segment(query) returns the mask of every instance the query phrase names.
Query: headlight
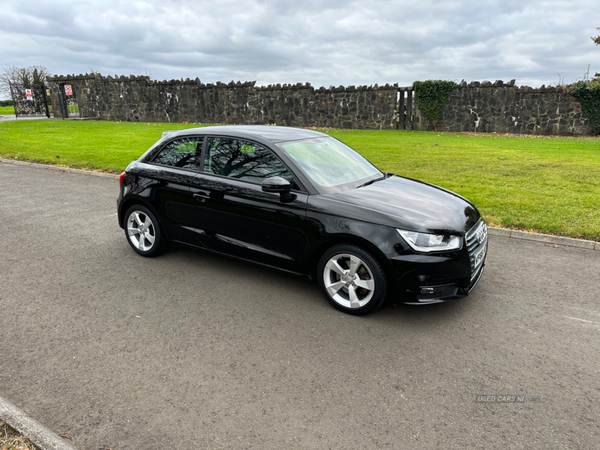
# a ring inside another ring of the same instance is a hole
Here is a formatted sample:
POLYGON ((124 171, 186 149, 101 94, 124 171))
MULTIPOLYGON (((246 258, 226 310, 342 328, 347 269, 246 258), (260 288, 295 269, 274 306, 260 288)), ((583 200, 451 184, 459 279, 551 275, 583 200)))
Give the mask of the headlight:
POLYGON ((396 229, 402 237, 410 246, 413 250, 421 252, 449 251, 461 249, 462 245, 462 237, 454 235, 432 234, 396 229))

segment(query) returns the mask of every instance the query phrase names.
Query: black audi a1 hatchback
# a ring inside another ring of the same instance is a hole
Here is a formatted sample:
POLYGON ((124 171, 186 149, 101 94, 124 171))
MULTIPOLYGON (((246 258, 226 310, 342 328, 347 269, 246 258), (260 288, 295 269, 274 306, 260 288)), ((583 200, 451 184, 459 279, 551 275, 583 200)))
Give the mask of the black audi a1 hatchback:
POLYGON ((349 314, 366 314, 380 307, 388 297, 410 304, 429 304, 465 297, 477 284, 482 274, 487 252, 487 227, 474 205, 455 193, 420 181, 382 172, 362 156, 337 139, 315 131, 275 126, 211 126, 164 133, 161 139, 121 174, 118 204, 118 220, 131 247, 142 256, 156 256, 172 241, 316 278, 325 297, 336 308, 349 314))

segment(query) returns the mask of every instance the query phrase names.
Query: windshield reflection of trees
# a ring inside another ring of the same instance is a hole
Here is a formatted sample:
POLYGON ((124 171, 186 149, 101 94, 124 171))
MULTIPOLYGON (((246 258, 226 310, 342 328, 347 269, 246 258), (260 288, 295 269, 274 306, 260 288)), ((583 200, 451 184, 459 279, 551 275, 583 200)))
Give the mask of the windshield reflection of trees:
POLYGON ((257 144, 233 139, 221 139, 211 138, 208 142, 208 149, 205 164, 205 171, 219 175, 256 182, 260 182, 270 177, 279 176, 293 183, 293 178, 289 172, 271 151, 257 144))
POLYGON ((154 159, 155 163, 173 167, 199 170, 199 162, 197 158, 197 148, 202 148, 202 140, 197 138, 181 138, 183 139, 178 139, 168 144, 154 159))

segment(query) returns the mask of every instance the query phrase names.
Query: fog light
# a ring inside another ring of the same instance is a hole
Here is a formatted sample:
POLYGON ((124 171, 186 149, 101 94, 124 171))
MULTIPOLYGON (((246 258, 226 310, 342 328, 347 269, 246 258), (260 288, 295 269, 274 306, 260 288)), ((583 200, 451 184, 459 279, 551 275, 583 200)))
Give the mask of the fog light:
POLYGON ((436 299, 441 298, 452 296, 457 294, 458 289, 455 283, 450 284, 441 285, 433 286, 423 286, 419 287, 419 293, 416 297, 420 300, 436 299))

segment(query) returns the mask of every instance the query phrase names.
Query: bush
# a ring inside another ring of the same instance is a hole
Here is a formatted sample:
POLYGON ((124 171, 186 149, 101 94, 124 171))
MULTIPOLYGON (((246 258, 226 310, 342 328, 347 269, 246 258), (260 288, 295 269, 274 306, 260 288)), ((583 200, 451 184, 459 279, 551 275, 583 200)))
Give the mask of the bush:
POLYGON ((594 133, 596 134, 600 134, 600 78, 587 81, 580 81, 570 86, 570 91, 581 104, 583 115, 589 119, 594 133))
POLYGON ((13 100, 0 100, 0 107, 13 106, 13 100))
POLYGON ((429 122, 433 124, 434 128, 437 130, 444 110, 449 100, 451 94, 455 86, 455 82, 443 80, 428 80, 423 82, 419 81, 414 82, 413 85, 416 100, 420 109, 423 113, 429 122))

